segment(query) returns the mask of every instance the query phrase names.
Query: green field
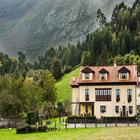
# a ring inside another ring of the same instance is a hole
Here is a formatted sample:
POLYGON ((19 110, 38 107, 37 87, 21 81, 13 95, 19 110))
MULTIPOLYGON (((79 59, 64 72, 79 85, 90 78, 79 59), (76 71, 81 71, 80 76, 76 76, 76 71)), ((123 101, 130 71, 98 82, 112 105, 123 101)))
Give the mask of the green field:
POLYGON ((109 127, 111 128, 96 128, 78 129, 73 129, 61 130, 54 132, 39 133, 29 134, 16 134, 16 132, 13 128, 13 130, 4 129, 0 130, 0 140, 140 140, 140 128, 136 127, 127 127, 113 128, 109 127))
POLYGON ((71 91, 70 82, 73 76, 78 76, 80 72, 80 68, 82 67, 78 67, 78 68, 71 72, 67 74, 66 74, 56 83, 57 93, 58 97, 57 95, 59 101, 63 101, 62 102, 70 99, 71 95, 71 91))

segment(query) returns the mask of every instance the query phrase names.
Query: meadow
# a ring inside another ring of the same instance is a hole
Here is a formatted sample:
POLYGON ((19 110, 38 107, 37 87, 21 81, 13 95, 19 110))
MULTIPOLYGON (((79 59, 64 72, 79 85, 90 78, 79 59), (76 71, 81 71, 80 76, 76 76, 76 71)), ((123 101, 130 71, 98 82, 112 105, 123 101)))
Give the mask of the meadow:
POLYGON ((81 67, 79 67, 77 68, 71 72, 66 74, 60 79, 56 82, 57 94, 58 100, 62 102, 69 100, 70 100, 71 96, 71 92, 70 81, 71 81, 73 76, 77 76, 75 77, 79 76, 81 67))
POLYGON ((1 129, 0 132, 0 140, 139 140, 140 138, 140 127, 120 127, 116 128, 114 127, 110 127, 108 128, 95 128, 77 129, 64 129, 52 132, 41 133, 23 134, 16 134, 16 130, 14 129, 9 130, 7 129, 1 129))

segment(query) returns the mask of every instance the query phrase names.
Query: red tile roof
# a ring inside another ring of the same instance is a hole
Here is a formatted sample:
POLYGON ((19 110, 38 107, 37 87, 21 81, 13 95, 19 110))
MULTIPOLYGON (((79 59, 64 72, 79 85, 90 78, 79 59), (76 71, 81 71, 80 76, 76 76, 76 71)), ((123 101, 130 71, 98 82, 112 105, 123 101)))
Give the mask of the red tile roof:
MULTIPOLYGON (((101 84, 106 83, 124 83, 124 82, 126 83, 137 82, 137 66, 135 65, 127 65, 123 66, 115 66, 117 67, 113 66, 92 66, 88 67, 89 68, 93 71, 95 72, 92 80, 82 80, 82 73, 81 71, 80 75, 77 79, 76 77, 74 82, 74 80, 71 82, 71 86, 78 86, 80 84, 84 84, 84 83, 86 84, 91 83, 89 84, 94 83, 96 84, 103 83, 101 84), (121 80, 119 78, 118 71, 122 68, 124 67, 130 71, 130 74, 129 79, 121 80), (99 71, 101 70, 104 69, 109 72, 107 80, 100 80, 99 77, 99 71)), ((82 71, 86 68, 87 69, 87 67, 83 67, 81 70, 82 71)))

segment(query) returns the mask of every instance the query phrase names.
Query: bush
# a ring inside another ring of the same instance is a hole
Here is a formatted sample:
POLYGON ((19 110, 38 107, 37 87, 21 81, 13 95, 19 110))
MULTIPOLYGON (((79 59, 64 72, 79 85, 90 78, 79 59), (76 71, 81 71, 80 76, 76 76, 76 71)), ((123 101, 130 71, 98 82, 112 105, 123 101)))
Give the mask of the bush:
POLYGON ((107 123, 105 122, 110 123, 117 123, 115 122, 122 123, 127 123, 129 121, 131 123, 136 123, 137 121, 136 115, 135 117, 104 117, 100 119, 96 119, 96 117, 84 117, 70 116, 72 117, 68 117, 68 123, 85 123, 86 120, 86 123, 96 123, 94 122, 101 123, 107 123))
POLYGON ((36 110, 35 112, 31 112, 27 114, 27 121, 26 119, 27 124, 31 125, 35 125, 35 124, 38 120, 38 112, 36 110))
POLYGON ((127 123, 129 121, 131 123, 136 123, 137 121, 136 116, 134 117, 104 117, 103 119, 103 123, 107 122, 108 123, 117 123, 115 122, 122 123, 127 123))
POLYGON ((86 117, 82 117, 72 116, 70 117, 68 117, 68 123, 86 123, 84 122, 89 123, 95 123, 96 119, 96 117, 88 117, 90 116, 86 117))
POLYGON ((24 126, 26 127, 17 128, 16 131, 17 135, 18 134, 31 133, 36 132, 37 128, 36 130, 36 127, 32 126, 24 126))
POLYGON ((24 126, 26 127, 17 128, 16 131, 17 134, 23 134, 28 133, 41 132, 45 132, 49 129, 48 128, 47 126, 41 126, 37 128, 38 127, 32 126, 24 126))
POLYGON ((48 128, 47 126, 42 126, 38 127, 37 131, 40 132, 45 132, 49 129, 48 128))
POLYGON ((52 121, 48 120, 46 121, 46 125, 51 125, 52 123, 52 121))

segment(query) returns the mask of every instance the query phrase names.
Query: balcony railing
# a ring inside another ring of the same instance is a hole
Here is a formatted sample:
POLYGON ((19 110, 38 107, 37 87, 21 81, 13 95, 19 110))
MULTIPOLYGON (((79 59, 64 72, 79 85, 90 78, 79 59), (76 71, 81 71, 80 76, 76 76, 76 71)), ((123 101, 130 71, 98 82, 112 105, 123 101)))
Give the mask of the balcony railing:
POLYGON ((111 101, 111 95, 96 95, 96 101, 111 101))

